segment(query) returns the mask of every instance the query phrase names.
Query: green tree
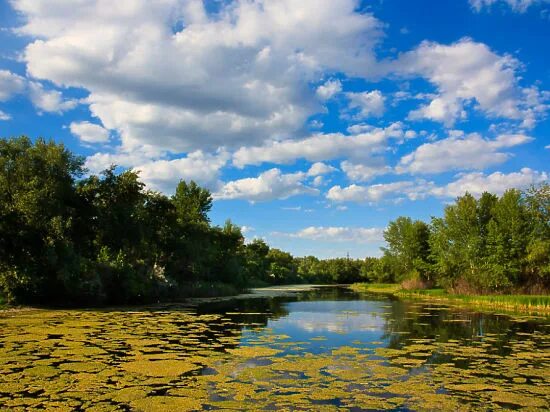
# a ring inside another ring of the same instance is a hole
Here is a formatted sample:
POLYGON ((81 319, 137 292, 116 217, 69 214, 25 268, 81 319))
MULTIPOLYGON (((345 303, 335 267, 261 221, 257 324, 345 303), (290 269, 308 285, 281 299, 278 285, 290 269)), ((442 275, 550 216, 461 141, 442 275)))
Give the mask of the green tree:
POLYGON ((177 216, 179 223, 203 223, 205 224, 210 222, 208 215, 212 207, 212 196, 208 190, 200 187, 193 181, 188 183, 182 180, 177 186, 175 193, 172 198, 172 201, 176 208, 177 216))
POLYGON ((9 301, 44 303, 53 300, 58 300, 65 294, 66 288, 65 283, 69 282, 80 265, 72 240, 74 228, 74 222, 78 215, 78 198, 74 189, 74 180, 83 174, 83 160, 70 152, 62 145, 51 140, 37 139, 34 143, 27 137, 0 140, 0 285, 9 301))
POLYGON ((486 271, 479 282, 484 289, 499 290, 509 288, 519 283, 526 263, 526 255, 530 230, 528 216, 520 190, 508 190, 497 201, 492 209, 492 217, 487 226, 487 262, 486 271))
POLYGON ((384 233, 384 239, 386 240, 388 247, 383 249, 385 254, 393 256, 399 264, 397 279, 402 280, 412 276, 419 276, 429 280, 430 276, 430 272, 427 264, 430 252, 429 244, 430 230, 429 226, 425 223, 418 220, 414 221, 410 218, 406 217, 400 217, 390 223, 384 233))

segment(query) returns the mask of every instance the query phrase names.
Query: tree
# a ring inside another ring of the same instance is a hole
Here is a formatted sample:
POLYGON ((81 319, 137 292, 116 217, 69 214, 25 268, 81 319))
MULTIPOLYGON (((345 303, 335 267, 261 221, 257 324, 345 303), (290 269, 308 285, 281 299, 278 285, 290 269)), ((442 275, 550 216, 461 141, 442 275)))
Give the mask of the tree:
POLYGON ((538 289, 547 290, 550 286, 550 184, 544 183, 537 187, 533 186, 523 193, 528 216, 531 223, 531 231, 529 238, 527 249, 525 276, 525 281, 529 286, 538 289))
POLYGON ((418 220, 414 221, 410 218, 406 217, 400 217, 390 223, 384 233, 384 238, 389 246, 384 251, 386 255, 394 256, 399 263, 398 276, 399 279, 404 279, 411 276, 419 276, 423 278, 429 279, 430 273, 427 269, 427 263, 429 256, 429 247, 430 227, 425 223, 418 220))
POLYGON ((9 301, 30 302, 34 301, 45 302, 64 294, 64 282, 71 277, 73 272, 80 264, 74 250, 72 240, 75 220, 78 214, 78 200, 74 187, 74 179, 83 174, 83 159, 72 154, 62 145, 51 140, 37 139, 34 143, 27 137, 0 140, 0 285, 9 301))
POLYGON ((177 185, 175 194, 172 197, 172 201, 176 208, 177 216, 179 223, 199 223, 206 224, 210 222, 208 215, 212 207, 212 196, 208 190, 200 187, 193 181, 188 183, 183 180, 177 185))
POLYGON ((481 209, 478 208, 478 201, 467 192, 464 196, 457 198, 456 203, 445 208, 444 217, 432 219, 432 235, 430 239, 431 256, 437 269, 440 284, 449 287, 455 286, 458 279, 462 279, 475 287, 484 266, 484 259, 483 249, 484 242, 483 234, 486 230, 480 225, 484 219, 479 219, 481 209))
POLYGON ((276 284, 291 283, 297 281, 297 272, 293 257, 291 254, 275 248, 271 248, 268 253, 267 257, 270 263, 269 273, 270 279, 270 283, 276 284))
POLYGON ((266 242, 261 239, 253 239, 249 244, 245 245, 245 249, 244 251, 247 269, 247 275, 250 280, 257 280, 268 284, 270 280, 269 273, 270 263, 268 258, 268 254, 270 249, 266 242))
POLYGON ((479 282, 484 288, 495 290, 501 290, 519 283, 521 276, 524 271, 525 262, 530 230, 528 216, 520 190, 508 190, 496 202, 492 210, 492 217, 487 226, 487 259, 488 263, 486 272, 479 282))

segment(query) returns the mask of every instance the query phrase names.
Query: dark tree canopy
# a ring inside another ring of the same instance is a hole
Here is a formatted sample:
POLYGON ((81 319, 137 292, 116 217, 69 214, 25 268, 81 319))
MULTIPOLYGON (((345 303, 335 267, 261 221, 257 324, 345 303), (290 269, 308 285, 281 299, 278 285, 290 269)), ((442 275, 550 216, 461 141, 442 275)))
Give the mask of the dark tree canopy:
POLYGON ((478 200, 467 193, 445 208, 442 218, 433 218, 430 224, 402 216, 389 224, 384 234, 387 245, 381 258, 351 259, 347 258, 319 259, 313 256, 295 257, 258 239, 246 243, 240 228, 228 220, 223 227, 212 226, 208 217, 213 201, 211 193, 194 182, 180 181, 172 197, 148 189, 133 170, 118 172, 115 165, 98 175, 85 175, 82 159, 53 141, 22 137, 0 140, 0 299, 16 303, 79 305, 122 304, 177 300, 195 294, 211 294, 222 288, 232 293, 250 286, 292 283, 350 283, 360 281, 395 282, 415 280, 467 291, 502 292, 513 290, 537 291, 550 289, 550 187, 544 184, 524 192, 509 190, 499 197, 485 192, 478 200))

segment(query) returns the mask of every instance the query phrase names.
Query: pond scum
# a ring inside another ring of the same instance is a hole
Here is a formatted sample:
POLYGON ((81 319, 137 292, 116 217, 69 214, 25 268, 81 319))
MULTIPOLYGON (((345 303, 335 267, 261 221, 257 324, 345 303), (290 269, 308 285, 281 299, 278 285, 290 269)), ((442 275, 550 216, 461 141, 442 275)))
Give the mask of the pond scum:
POLYGON ((498 355, 494 348, 498 338, 489 334, 482 339, 436 341, 435 338, 409 339, 402 349, 370 346, 360 341, 319 354, 308 351, 308 346, 322 342, 322 336, 315 336, 316 342, 291 342, 286 335, 277 335, 266 328, 241 345, 241 329, 226 315, 197 315, 191 309, 170 311, 42 311, 8 312, 0 315, 0 409, 14 411, 34 410, 85 411, 287 410, 444 410, 451 411, 517 409, 532 411, 550 408, 550 336, 539 331, 527 336, 516 336, 507 341, 507 356, 498 355))

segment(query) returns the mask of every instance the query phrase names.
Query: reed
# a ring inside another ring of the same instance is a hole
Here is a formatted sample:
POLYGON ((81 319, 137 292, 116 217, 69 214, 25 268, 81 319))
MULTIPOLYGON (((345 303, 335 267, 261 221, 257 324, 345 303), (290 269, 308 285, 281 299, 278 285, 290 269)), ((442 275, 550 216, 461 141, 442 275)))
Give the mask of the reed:
POLYGON ((513 312, 528 313, 540 313, 550 315, 550 295, 522 295, 518 294, 506 295, 475 295, 449 294, 443 289, 405 290, 398 284, 374 284, 360 283, 351 285, 352 290, 362 292, 381 293, 390 294, 398 297, 407 298, 413 298, 437 302, 447 303, 480 308, 484 309, 501 310, 513 312))

